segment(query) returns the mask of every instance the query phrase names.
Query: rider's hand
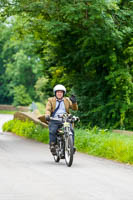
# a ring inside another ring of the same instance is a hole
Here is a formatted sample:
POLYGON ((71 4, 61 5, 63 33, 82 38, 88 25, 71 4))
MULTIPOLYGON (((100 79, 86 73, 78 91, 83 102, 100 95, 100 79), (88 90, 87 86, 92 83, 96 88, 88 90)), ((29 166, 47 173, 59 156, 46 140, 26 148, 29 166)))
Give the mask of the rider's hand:
POLYGON ((48 115, 45 116, 46 121, 50 121, 50 116, 48 115))
POLYGON ((75 96, 73 95, 71 95, 70 100, 73 102, 71 103, 76 103, 77 101, 75 96))

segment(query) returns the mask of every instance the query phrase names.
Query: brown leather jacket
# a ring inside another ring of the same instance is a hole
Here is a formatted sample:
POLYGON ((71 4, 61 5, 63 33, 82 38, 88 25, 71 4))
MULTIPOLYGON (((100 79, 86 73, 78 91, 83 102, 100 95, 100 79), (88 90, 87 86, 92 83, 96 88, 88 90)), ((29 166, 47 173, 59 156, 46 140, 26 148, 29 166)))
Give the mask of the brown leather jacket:
MULTIPOLYGON (((51 116, 51 115, 54 111, 56 107, 56 97, 52 97, 50 98, 49 98, 47 103, 46 106, 45 117, 47 115, 51 116)), ((64 99, 65 108, 67 113, 69 113, 69 109, 76 110, 78 110, 78 106, 77 103, 72 104, 71 100, 67 97, 62 98, 64 99)))

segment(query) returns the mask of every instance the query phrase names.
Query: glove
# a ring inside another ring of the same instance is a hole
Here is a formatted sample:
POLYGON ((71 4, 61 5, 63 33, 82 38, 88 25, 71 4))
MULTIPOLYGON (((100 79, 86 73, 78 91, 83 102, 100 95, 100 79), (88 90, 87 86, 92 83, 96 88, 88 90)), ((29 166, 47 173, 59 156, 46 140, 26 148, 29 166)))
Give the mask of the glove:
POLYGON ((50 121, 50 116, 48 115, 45 116, 46 121, 50 121))
POLYGON ((71 103, 76 103, 77 101, 75 96, 73 94, 70 98, 70 100, 73 102, 71 103))

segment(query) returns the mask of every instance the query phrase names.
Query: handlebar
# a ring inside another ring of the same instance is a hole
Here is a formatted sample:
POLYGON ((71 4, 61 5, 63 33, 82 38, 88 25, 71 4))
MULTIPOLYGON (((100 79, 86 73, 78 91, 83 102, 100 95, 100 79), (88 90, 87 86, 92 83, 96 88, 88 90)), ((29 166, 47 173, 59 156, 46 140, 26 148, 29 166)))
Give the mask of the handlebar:
POLYGON ((62 121, 58 119, 60 118, 56 118, 50 117, 50 120, 58 121, 62 121))
POLYGON ((50 117, 50 120, 59 121, 61 122, 60 118, 61 120, 62 118, 62 122, 65 121, 71 122, 71 123, 75 122, 79 122, 80 121, 79 117, 73 116, 70 114, 65 113, 63 114, 58 115, 58 118, 50 117))

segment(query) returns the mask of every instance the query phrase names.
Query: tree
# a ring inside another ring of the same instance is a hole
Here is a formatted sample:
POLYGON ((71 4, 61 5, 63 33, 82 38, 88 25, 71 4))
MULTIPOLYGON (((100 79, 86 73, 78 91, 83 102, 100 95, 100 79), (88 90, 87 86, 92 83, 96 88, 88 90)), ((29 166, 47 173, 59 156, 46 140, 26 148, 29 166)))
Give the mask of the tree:
POLYGON ((14 20, 10 22, 9 26, 7 23, 1 27, 1 54, 0 56, 1 62, 0 68, 1 67, 0 73, 1 71, 0 98, 0 102, 3 103, 11 103, 13 102, 14 94, 14 87, 19 86, 17 85, 22 85, 25 87, 27 94, 31 96, 29 97, 34 100, 38 99, 37 98, 36 93, 34 86, 39 77, 42 76, 42 62, 39 57, 40 56, 35 54, 37 46, 38 45, 40 45, 39 40, 34 41, 33 35, 29 34, 22 38, 18 38, 18 34, 15 35, 14 36, 18 21, 18 18, 14 18, 14 20))
POLYGON ((24 35, 31 31, 35 37, 41 40, 43 45, 39 47, 37 52, 39 53, 44 63, 43 71, 45 76, 47 75, 49 79, 46 92, 49 93, 51 88, 58 82, 65 83, 69 92, 74 91, 78 98, 79 104, 79 115, 84 123, 89 123, 103 127, 108 126, 129 128, 129 124, 126 119, 126 117, 131 111, 133 88, 132 81, 132 66, 124 60, 128 60, 129 51, 126 53, 132 37, 133 27, 133 6, 132 1, 122 1, 113 0, 109 1, 105 0, 76 0, 72 1, 68 0, 50 1, 42 0, 38 1, 30 0, 19 1, 15 0, 11 6, 7 0, 3 6, 2 18, 10 14, 16 14, 23 18, 26 22, 23 26, 19 26, 19 31, 20 35, 24 35), (5 4, 9 9, 4 8, 5 4))
POLYGON ((1 51, 0 56, 0 103, 4 104, 7 103, 7 104, 12 102, 13 99, 12 98, 9 94, 9 92, 8 81, 9 81, 5 75, 6 68, 5 65, 4 66, 6 60, 8 60, 8 54, 3 55, 3 50, 6 42, 10 36, 11 35, 10 33, 10 29, 6 26, 4 24, 0 23, 0 53, 1 51))
POLYGON ((28 93, 26 93, 26 88, 22 85, 18 85, 20 86, 16 86, 14 89, 14 103, 13 101, 14 106, 18 106, 21 105, 25 106, 29 105, 32 101, 28 93))

